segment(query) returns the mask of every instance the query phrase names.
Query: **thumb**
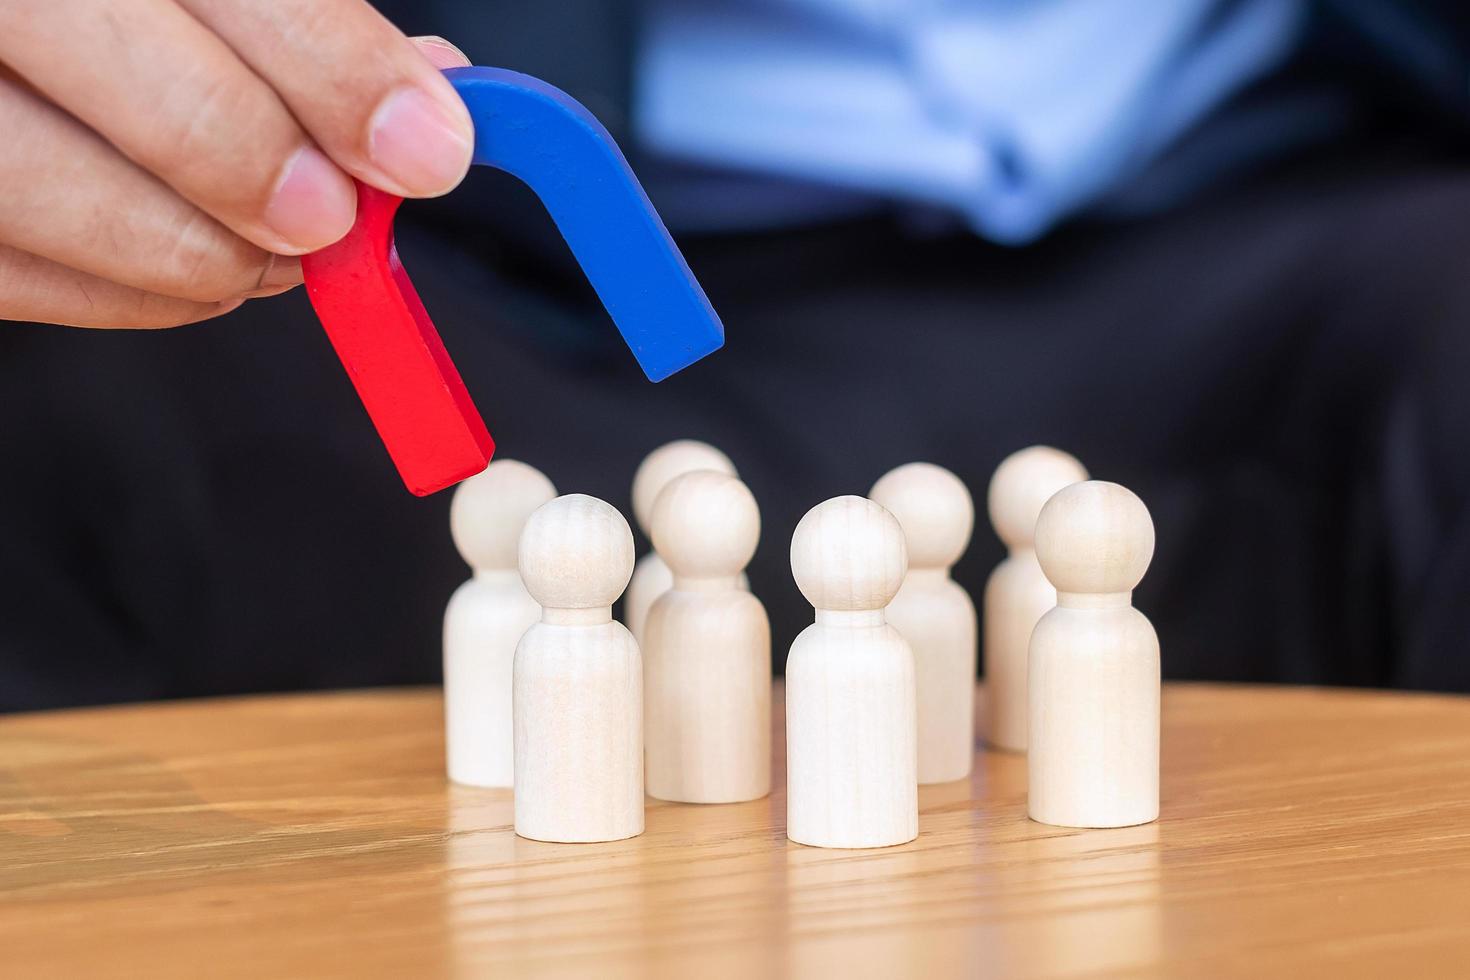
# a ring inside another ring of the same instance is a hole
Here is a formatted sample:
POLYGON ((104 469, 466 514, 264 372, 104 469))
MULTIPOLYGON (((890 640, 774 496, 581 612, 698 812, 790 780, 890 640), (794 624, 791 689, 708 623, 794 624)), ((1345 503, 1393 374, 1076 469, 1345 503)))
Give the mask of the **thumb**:
POLYGON ((419 36, 410 39, 422 54, 438 69, 467 67, 472 64, 468 57, 457 47, 444 38, 436 36, 419 36))

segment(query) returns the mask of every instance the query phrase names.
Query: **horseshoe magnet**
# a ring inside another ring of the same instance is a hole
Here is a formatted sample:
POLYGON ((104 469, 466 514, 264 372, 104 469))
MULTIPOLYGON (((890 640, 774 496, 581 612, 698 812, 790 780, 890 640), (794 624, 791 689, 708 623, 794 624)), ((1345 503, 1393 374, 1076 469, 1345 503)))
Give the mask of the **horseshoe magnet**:
MULTIPOLYGON (((502 169, 524 181, 540 198, 648 379, 657 382, 723 346, 723 326, 611 136, 583 106, 559 89, 530 76, 496 68, 470 67, 443 72, 468 107, 475 126, 474 164, 502 169)), ((339 242, 302 258, 306 287, 314 309, 407 488, 416 495, 429 494, 485 469, 495 445, 397 254, 391 224, 402 199, 357 182, 358 210, 354 228, 339 242)))

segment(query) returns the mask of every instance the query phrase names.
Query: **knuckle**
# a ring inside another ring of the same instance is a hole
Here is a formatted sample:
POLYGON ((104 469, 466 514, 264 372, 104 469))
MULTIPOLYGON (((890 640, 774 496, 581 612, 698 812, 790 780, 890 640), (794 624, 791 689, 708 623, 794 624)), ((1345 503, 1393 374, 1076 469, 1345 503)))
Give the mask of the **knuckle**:
POLYGON ((137 157, 142 165, 192 197, 220 201, 223 210, 248 214, 268 194, 289 152, 299 143, 298 127, 265 85, 253 76, 239 77, 233 72, 201 71, 195 77, 182 80, 151 111, 137 157))
POLYGON ((230 73, 200 70, 183 79, 153 105, 145 125, 148 146, 157 147, 157 153, 170 160, 192 160, 215 149, 214 140, 222 121, 237 117, 246 107, 246 91, 248 87, 230 73))
POLYGON ((201 212, 196 211, 184 219, 180 227, 170 236, 168 248, 156 267, 158 280, 154 288, 163 294, 197 302, 218 302, 256 287, 266 270, 270 254, 235 235, 201 212))

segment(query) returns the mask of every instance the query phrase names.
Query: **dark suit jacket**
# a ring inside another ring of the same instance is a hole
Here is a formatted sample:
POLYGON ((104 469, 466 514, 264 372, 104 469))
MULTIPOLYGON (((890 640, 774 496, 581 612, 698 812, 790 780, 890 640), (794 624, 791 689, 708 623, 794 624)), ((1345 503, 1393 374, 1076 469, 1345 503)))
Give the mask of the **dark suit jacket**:
MULTIPOLYGON (((731 454, 762 505, 765 532, 749 578, 773 616, 775 664, 811 613, 790 582, 785 549, 800 514, 826 496, 864 491, 891 465, 926 458, 958 471, 982 503, 989 474, 1004 453, 1040 440, 1073 449, 1097 475, 1131 485, 1153 509, 1159 553, 1136 598, 1160 630, 1168 676, 1469 688, 1470 480, 1463 446, 1470 445, 1470 287, 1462 270, 1470 248, 1470 181, 1450 131, 1465 115, 1463 47, 1445 41, 1439 61, 1402 39, 1455 37, 1372 27, 1398 5, 1337 2, 1293 68, 1271 84, 1324 88, 1355 110, 1327 143, 1201 191, 1166 214, 1127 222, 1082 221, 1024 252, 995 248, 966 235, 926 235, 887 217, 779 234, 689 238, 681 244, 729 329, 728 349, 657 387, 644 381, 532 195, 504 176, 477 172, 453 196, 406 206, 398 226, 402 253, 503 453, 541 466, 563 490, 597 493, 628 511, 628 486, 640 457, 664 439, 709 438, 731 454)), ((448 493, 418 501, 404 491, 299 290, 202 326, 158 333, 112 333, 27 325, 0 328, 0 709, 264 690, 434 681, 443 604, 467 572, 448 539, 448 493)), ((384 3, 408 32, 445 34, 479 61, 546 76, 593 108, 626 145, 633 9, 607 0, 492 3, 384 3)), ((957 577, 977 597, 1001 551, 982 517, 957 577)))

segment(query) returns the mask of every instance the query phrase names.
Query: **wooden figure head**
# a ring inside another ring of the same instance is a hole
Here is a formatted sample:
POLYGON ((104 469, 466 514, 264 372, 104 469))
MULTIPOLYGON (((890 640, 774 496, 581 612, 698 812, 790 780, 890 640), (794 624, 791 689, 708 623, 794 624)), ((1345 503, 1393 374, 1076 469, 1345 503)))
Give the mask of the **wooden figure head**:
POLYGON ((1036 525, 1035 542, 1037 559, 1048 579, 1060 593, 1111 594, 1131 592, 1141 580, 1152 559, 1155 542, 1154 527, 1147 508, 1135 494, 1118 484, 1102 481, 1087 481, 1066 487, 1051 498, 1042 509, 1036 525))
POLYGON ((1087 471, 1076 458, 1060 450, 1047 446, 1033 446, 1015 452, 1002 461, 993 476, 988 489, 988 512, 997 536, 1012 550, 1032 547, 1036 522, 1045 503, 1063 487, 1089 479, 1087 471))
POLYGON ((958 561, 968 546, 974 526, 974 507, 972 497, 963 482, 951 471, 930 463, 916 462, 903 465, 887 473, 874 486, 868 496, 895 516, 904 530, 910 567, 948 569, 958 561))
POLYGON ((678 578, 734 578, 741 573, 754 555, 760 532, 760 516, 756 501, 749 489, 737 477, 710 470, 700 470, 683 474, 668 484, 659 495, 654 505, 651 525, 654 547, 678 578))
POLYGON ((497 459, 480 473, 463 481, 454 492, 450 510, 451 535, 461 556, 475 570, 514 570, 517 566, 517 547, 522 530, 529 517, 537 508, 558 496, 550 479, 534 468, 517 460, 497 459))
POLYGON ((541 506, 530 516, 520 537, 518 552, 520 574, 528 591, 545 609, 603 609, 611 606, 627 586, 634 566, 633 538, 627 522, 616 509, 604 501, 581 493, 559 497, 541 506))
POLYGON ((897 519, 880 505, 868 499, 852 495, 833 498, 814 507, 799 521, 791 543, 791 567, 799 590, 817 610, 842 612, 884 609, 896 595, 907 572, 907 553, 904 533, 897 519))

